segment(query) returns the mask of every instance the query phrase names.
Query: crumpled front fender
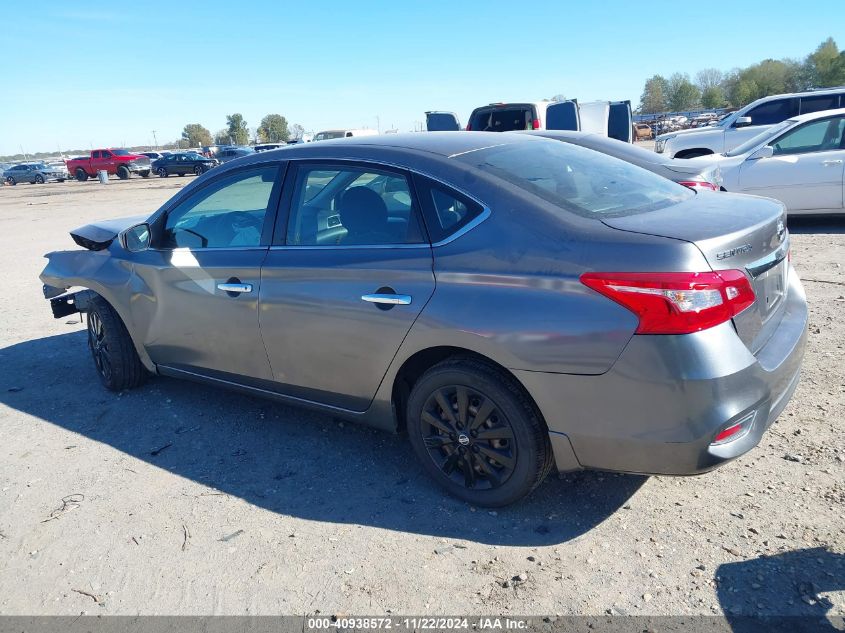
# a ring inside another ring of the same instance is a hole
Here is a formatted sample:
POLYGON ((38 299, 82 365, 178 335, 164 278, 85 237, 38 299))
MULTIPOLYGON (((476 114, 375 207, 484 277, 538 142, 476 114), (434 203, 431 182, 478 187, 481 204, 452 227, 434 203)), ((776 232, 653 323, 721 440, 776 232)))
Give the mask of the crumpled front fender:
POLYGON ((45 286, 45 297, 49 298, 58 296, 68 289, 77 287, 90 289, 100 295, 113 307, 125 324, 135 347, 143 364, 151 371, 155 371, 155 366, 144 349, 134 331, 132 315, 129 309, 133 296, 148 289, 138 289, 138 283, 144 283, 133 272, 131 263, 120 258, 114 257, 110 250, 74 250, 52 252, 45 255, 48 261, 40 277, 45 286))

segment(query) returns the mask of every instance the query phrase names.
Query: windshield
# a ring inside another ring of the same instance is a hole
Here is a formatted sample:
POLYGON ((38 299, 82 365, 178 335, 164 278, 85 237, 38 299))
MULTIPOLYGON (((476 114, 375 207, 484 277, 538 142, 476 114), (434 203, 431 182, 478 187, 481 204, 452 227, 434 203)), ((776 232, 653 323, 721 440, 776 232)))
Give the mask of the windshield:
POLYGON ((788 127, 794 124, 795 120, 786 120, 756 135, 744 143, 738 146, 725 154, 725 156, 732 157, 744 154, 750 151, 770 138, 772 138, 788 127))
POLYGON ((630 215, 660 209, 684 201, 697 194, 687 188, 628 163, 593 151, 566 143, 539 140, 536 141, 497 146, 459 155, 457 159, 525 190, 565 210, 589 217, 630 215))

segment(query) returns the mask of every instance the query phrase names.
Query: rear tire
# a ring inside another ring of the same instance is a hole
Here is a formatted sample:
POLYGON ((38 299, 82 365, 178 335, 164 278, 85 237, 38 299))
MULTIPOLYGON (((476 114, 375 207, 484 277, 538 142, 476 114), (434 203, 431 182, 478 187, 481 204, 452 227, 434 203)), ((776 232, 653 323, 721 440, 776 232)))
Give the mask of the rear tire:
POLYGON ((124 166, 120 166, 117 170, 117 176, 122 180, 130 179, 129 178, 131 174, 128 168, 124 166))
POLYGON ((16 179, 13 177, 10 176, 6 178, 7 182, 10 186, 15 186, 17 183, 16 179))
POLYGON ((88 178, 88 174, 81 168, 77 168, 75 172, 75 177, 77 181, 82 182, 86 181, 88 178))
POLYGON ((96 296, 89 304, 87 319, 88 323, 88 344, 101 382, 109 390, 120 391, 140 386, 148 376, 146 370, 141 362, 128 331, 119 316, 109 303, 100 296, 96 296))
POLYGON ((554 463, 547 429, 536 408, 518 383, 501 369, 481 361, 468 358, 456 358, 439 363, 430 369, 415 383, 409 398, 407 410, 407 430, 412 447, 426 472, 451 494, 475 505, 491 507, 505 506, 521 499, 534 490, 548 474, 554 463), (445 403, 452 411, 445 410, 440 403, 445 403))

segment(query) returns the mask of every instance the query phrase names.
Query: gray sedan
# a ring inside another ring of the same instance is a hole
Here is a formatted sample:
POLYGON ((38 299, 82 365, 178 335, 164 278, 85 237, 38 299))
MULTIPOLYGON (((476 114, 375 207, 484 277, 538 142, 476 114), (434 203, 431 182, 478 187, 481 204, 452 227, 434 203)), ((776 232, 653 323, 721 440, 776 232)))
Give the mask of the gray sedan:
POLYGON ((68 177, 68 173, 66 169, 62 167, 55 167, 42 163, 27 163, 13 166, 5 171, 3 175, 6 182, 11 185, 26 182, 32 184, 41 184, 50 181, 64 182, 68 177))
POLYGON ((100 381, 114 392, 139 386, 151 374, 188 379, 308 407, 391 431, 406 433, 423 468, 449 492, 473 504, 499 506, 515 502, 536 488, 550 471, 589 469, 684 475, 706 472, 754 448, 796 389, 806 340, 807 307, 802 287, 788 259, 789 240, 783 206, 763 198, 691 190, 632 165, 575 145, 522 135, 431 133, 328 141, 255 154, 227 164, 192 182, 148 217, 91 224, 70 233, 83 249, 51 253, 41 278, 55 317, 87 312, 88 343, 100 381))
POLYGON ((693 189, 700 189, 718 190, 722 188, 722 178, 720 168, 716 161, 702 160, 693 164, 684 159, 674 159, 634 145, 594 133, 574 131, 532 130, 515 133, 540 136, 588 148, 625 161, 679 183, 693 189))

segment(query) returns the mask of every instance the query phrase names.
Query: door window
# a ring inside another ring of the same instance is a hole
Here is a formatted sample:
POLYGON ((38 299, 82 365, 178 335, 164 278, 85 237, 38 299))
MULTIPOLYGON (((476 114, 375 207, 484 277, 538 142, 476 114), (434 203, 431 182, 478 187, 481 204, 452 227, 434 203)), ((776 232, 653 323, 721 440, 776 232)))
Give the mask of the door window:
POLYGON ((422 243, 423 238, 412 194, 406 177, 399 173, 360 167, 305 166, 298 168, 287 230, 286 243, 290 245, 311 246, 347 246, 422 243))
POLYGON ((567 130, 576 131, 580 129, 580 124, 576 102, 572 101, 551 104, 547 107, 546 116, 546 129, 553 130, 567 130))
POLYGON ((786 98, 772 101, 759 105, 748 112, 746 116, 752 117, 752 125, 769 125, 779 123, 798 114, 798 100, 795 98, 786 98))
POLYGON ((797 154, 843 149, 843 131, 845 127, 845 117, 835 117, 835 118, 812 121, 791 130, 780 137, 772 144, 774 155, 797 154))
POLYGON ((278 169, 275 165, 239 171, 220 179, 198 191, 179 204, 168 213, 162 241, 162 248, 223 248, 260 246, 263 229, 278 169))

